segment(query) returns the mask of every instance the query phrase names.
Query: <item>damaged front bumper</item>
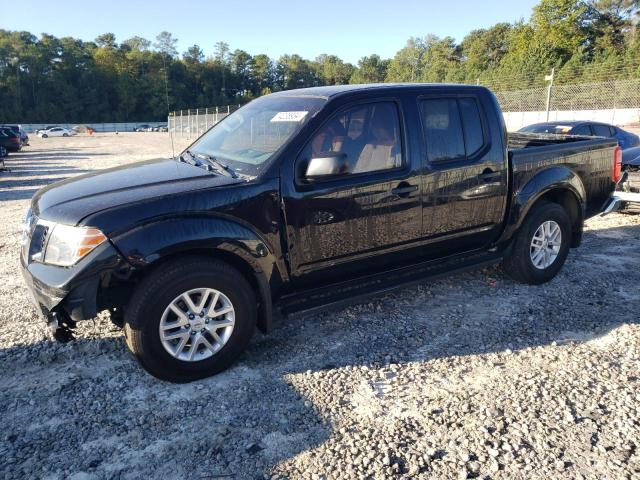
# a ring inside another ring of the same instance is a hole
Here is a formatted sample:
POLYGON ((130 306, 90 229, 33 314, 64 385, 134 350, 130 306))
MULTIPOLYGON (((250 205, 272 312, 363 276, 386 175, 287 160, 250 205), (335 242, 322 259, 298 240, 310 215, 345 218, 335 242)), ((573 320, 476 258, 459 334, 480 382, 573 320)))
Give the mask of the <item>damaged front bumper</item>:
POLYGON ((119 281, 129 277, 132 267, 109 242, 105 242, 76 264, 70 267, 61 267, 28 260, 21 256, 22 273, 30 293, 38 314, 45 319, 54 336, 65 336, 65 332, 74 327, 77 321, 94 318, 101 309, 100 300, 100 293, 119 281))
POLYGON ((625 171, 622 177, 616 186, 616 190, 612 194, 603 209, 602 216, 618 211, 629 209, 640 209, 640 189, 636 187, 636 183, 630 181, 629 172, 625 171))

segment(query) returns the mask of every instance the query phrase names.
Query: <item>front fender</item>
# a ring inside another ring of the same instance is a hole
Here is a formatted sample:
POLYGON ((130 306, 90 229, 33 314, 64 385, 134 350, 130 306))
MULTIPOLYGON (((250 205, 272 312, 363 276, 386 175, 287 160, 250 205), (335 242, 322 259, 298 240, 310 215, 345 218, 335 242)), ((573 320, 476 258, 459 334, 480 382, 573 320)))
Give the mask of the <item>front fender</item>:
POLYGON ((552 192, 568 191, 573 194, 580 207, 581 218, 585 218, 587 194, 583 182, 575 172, 564 166, 556 166, 542 171, 536 174, 521 187, 514 191, 512 195, 510 211, 507 220, 505 230, 499 242, 509 240, 521 225, 531 208, 539 199, 552 192))
POLYGON ((195 215, 186 217, 164 219, 138 227, 112 238, 113 243, 132 266, 141 271, 161 260, 182 254, 197 253, 217 254, 224 260, 232 260, 233 266, 246 266, 253 274, 261 302, 261 328, 267 332, 271 325, 271 310, 272 294, 282 286, 283 279, 274 250, 260 235, 249 227, 231 219, 204 215, 195 215))

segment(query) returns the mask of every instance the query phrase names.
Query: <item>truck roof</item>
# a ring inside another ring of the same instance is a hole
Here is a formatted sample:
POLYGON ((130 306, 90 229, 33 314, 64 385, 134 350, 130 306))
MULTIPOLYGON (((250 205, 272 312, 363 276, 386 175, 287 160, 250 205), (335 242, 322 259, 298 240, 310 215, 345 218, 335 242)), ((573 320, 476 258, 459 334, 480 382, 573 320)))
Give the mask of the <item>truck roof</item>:
POLYGON ((474 85, 450 84, 414 83, 376 83, 372 84, 357 84, 313 87, 289 90, 272 93, 271 95, 282 96, 291 96, 295 97, 306 96, 320 97, 328 99, 328 98, 352 92, 393 90, 404 89, 408 90, 429 88, 438 89, 467 89, 471 90, 480 88, 486 91, 486 87, 481 87, 474 85))

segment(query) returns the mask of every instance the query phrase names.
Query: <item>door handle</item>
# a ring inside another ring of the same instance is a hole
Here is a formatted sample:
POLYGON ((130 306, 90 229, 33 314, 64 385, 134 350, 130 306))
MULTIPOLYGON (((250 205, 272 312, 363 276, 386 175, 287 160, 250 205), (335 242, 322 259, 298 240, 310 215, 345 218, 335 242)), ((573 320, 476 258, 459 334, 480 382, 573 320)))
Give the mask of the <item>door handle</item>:
POLYGON ((478 178, 486 182, 490 182, 494 180, 498 179, 502 176, 502 172, 496 172, 489 168, 487 168, 481 173, 483 174, 478 175, 478 178))
POLYGON ((411 193, 418 190, 418 186, 416 185, 410 185, 406 183, 403 182, 395 188, 391 190, 391 194, 401 197, 406 197, 410 196, 411 193))

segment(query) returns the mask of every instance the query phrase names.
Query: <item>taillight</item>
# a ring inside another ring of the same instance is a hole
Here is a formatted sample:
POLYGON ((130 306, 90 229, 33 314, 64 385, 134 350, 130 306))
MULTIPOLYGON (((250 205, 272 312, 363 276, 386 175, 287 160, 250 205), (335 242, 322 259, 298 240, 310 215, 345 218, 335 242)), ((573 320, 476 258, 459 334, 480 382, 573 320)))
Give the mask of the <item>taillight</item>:
POLYGON ((19 141, 20 141, 18 137, 13 137, 12 136, 11 141, 15 143, 19 143, 19 141))
POLYGON ((620 180, 622 173, 622 150, 620 146, 617 146, 614 151, 613 177, 614 184, 620 180))

